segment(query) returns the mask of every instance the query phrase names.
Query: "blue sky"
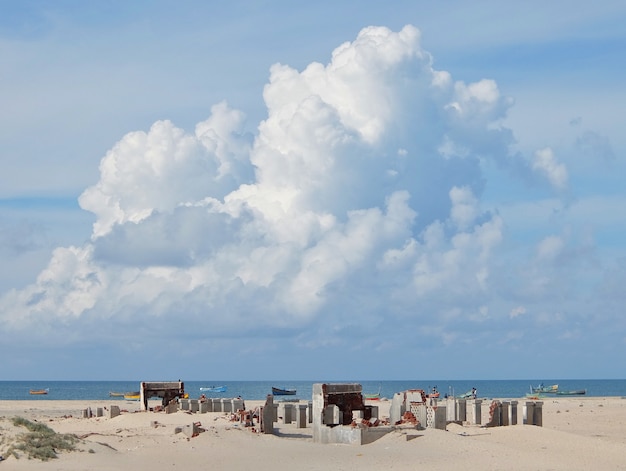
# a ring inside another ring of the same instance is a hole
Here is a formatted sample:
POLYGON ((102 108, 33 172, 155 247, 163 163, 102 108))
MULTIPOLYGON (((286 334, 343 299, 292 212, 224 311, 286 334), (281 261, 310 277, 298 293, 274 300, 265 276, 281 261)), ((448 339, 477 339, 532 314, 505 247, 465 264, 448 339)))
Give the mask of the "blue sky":
POLYGON ((626 6, 621 2, 392 2, 234 2, 0 1, 0 261, 0 326, 3 379, 450 379, 625 378, 625 367, 615 360, 626 357, 626 320, 622 313, 626 298, 625 137, 621 129, 626 101, 626 6))

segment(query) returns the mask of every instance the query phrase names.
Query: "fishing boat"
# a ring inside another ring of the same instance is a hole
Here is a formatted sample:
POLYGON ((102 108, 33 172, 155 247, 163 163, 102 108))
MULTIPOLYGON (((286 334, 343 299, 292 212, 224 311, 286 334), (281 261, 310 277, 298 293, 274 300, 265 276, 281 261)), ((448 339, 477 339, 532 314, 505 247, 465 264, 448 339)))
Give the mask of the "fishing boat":
POLYGON ((541 393, 552 394, 557 393, 558 389, 558 384, 556 384, 545 386, 544 387, 543 383, 536 387, 532 387, 531 385, 531 392, 536 393, 541 393))
POLYGON ((28 392, 32 395, 47 395, 49 391, 49 388, 45 388, 47 389, 32 390, 32 389, 28 392))
POLYGON ((139 400, 140 398, 140 392, 138 391, 134 391, 136 392, 128 392, 124 393, 124 399, 131 400, 139 400))
POLYGON ((367 393, 363 394, 363 398, 366 400, 380 400, 381 387, 379 384, 379 389, 377 393, 367 393))
POLYGON ((204 392, 210 392, 219 393, 226 392, 227 388, 227 386, 223 385, 221 386, 201 387, 199 389, 204 392))
POLYGON ((586 393, 586 389, 581 389, 581 390, 561 391, 557 391, 556 394, 559 395, 585 395, 586 393))
POLYGON ((274 387, 272 387, 272 394, 275 395, 296 395, 296 390, 294 389, 286 389, 274 387))
POLYGON ((122 392, 111 392, 113 391, 109 392, 109 396, 112 397, 123 397, 124 395, 124 393, 122 392))
POLYGON ((433 387, 431 391, 427 396, 429 398, 439 398, 440 396, 440 394, 436 387, 437 386, 433 387))

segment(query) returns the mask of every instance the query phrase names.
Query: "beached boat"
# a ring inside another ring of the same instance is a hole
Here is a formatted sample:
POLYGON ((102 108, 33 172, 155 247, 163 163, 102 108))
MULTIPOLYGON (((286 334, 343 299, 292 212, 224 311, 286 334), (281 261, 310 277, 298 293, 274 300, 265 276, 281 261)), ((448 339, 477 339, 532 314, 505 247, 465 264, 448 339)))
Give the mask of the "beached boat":
POLYGON ((586 389, 581 389, 581 390, 561 391, 557 391, 556 394, 559 395, 585 395, 586 393, 586 389))
POLYGON ((558 389, 558 384, 556 384, 545 386, 542 384, 538 385, 540 386, 534 387, 531 386, 531 391, 534 393, 541 393, 552 394, 557 393, 558 389))
POLYGON ((139 400, 140 398, 140 392, 138 391, 134 392, 130 392, 124 393, 124 399, 131 400, 139 400))
POLYGON ((379 384, 379 389, 377 393, 367 393, 363 394, 363 398, 366 400, 380 400, 381 387, 379 384))
POLYGON ((436 387, 437 386, 433 387, 431 391, 427 396, 429 398, 439 398, 440 396, 440 394, 436 387))
POLYGON ((34 395, 44 395, 48 394, 49 390, 49 388, 45 388, 47 389, 32 390, 32 388, 29 392, 29 394, 34 395))
POLYGON ((272 387, 272 394, 275 395, 296 395, 296 390, 294 389, 286 389, 274 387, 272 387))
POLYGON ((204 392, 212 392, 217 393, 226 392, 227 388, 228 387, 223 385, 221 386, 201 387, 199 389, 204 392))
POLYGON ((109 392, 109 396, 112 397, 123 397, 124 395, 124 393, 122 392, 111 392, 113 391, 109 392))

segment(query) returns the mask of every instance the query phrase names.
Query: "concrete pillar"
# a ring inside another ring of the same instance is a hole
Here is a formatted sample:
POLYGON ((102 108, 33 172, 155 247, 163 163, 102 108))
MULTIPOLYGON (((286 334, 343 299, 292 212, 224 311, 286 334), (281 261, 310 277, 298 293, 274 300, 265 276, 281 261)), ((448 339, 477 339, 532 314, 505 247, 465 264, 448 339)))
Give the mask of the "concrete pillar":
POLYGON ((293 420, 293 412, 294 406, 293 404, 285 403, 286 404, 282 404, 282 411, 283 423, 286 424, 291 424, 293 420))
POLYGON ((115 405, 111 405, 109 409, 109 418, 112 418, 116 417, 120 415, 120 410, 119 406, 115 405))
POLYGON ((479 425, 482 423, 482 419, 481 415, 482 413, 481 409, 482 399, 472 399, 467 401, 467 418, 470 423, 474 425, 479 425))
POLYGON ((449 397, 447 398, 446 399, 446 420, 450 422, 453 422, 457 420, 457 402, 455 398, 453 397, 449 397))
POLYGON ((524 409, 523 419, 523 423, 529 425, 534 425, 534 402, 526 402, 524 409))
POLYGON ((510 402, 506 401, 502 401, 504 402, 501 402, 501 425, 504 426, 509 426, 510 422, 510 418, 509 413, 510 402))
POLYGON ((311 423, 312 423, 313 419, 313 403, 311 400, 308 404, 308 422, 311 423))
POLYGON ((199 402, 199 412, 202 413, 207 413, 209 408, 209 403, 205 401, 203 402, 199 402))
POLYGON ((510 401, 509 418, 509 424, 512 425, 517 425, 518 421, 518 401, 510 401))
POLYGON ((232 411, 235 412, 240 410, 244 410, 244 401, 240 398, 233 398, 232 401, 232 411))
POLYGON ((182 398, 184 399, 180 399, 181 410, 189 410, 189 401, 190 400, 182 398))
POLYGON ((370 407, 371 413, 371 418, 375 418, 378 419, 379 417, 379 407, 377 406, 372 406, 370 407))
POLYGON ((212 405, 212 411, 215 412, 223 412, 222 401, 220 398, 212 398, 211 400, 210 398, 212 405))
POLYGON ((296 414, 296 427, 299 428, 306 428, 307 426, 307 413, 308 405, 298 404, 296 414))
POLYGON ((89 410, 87 409, 83 409, 82 412, 82 418, 89 418, 89 410))
POLYGON ((233 412, 232 407, 232 399, 228 399, 225 398, 221 399, 222 408, 222 412, 226 413, 230 413, 233 412))
POLYGON ((277 404, 272 404, 272 414, 273 422, 278 422, 278 409, 279 405, 277 404))
POLYGON ((447 422, 446 419, 447 415, 446 406, 437 406, 434 411, 434 428, 441 430, 446 430, 446 426, 447 422))
POLYGON ((273 424, 274 420, 274 411, 273 396, 268 394, 266 401, 265 406, 261 408, 260 418, 261 420, 261 429, 264 434, 273 434, 274 430, 273 424))
POLYGON ((189 410, 194 413, 198 412, 199 410, 199 401, 195 399, 193 399, 189 401, 189 410))
POLYGON ((457 413, 456 420, 463 422, 467 421, 467 403, 466 399, 459 399, 457 400, 458 408, 457 413))
POLYGON ((101 407, 97 407, 96 410, 96 417, 102 417, 103 415, 103 408, 101 407))
POLYGON ((340 410, 338 406, 333 404, 330 404, 323 408, 322 419, 322 424, 327 425, 338 425, 342 423, 342 420, 340 416, 340 410))
POLYGON ((533 424, 537 426, 542 426, 542 408, 543 402, 539 401, 540 402, 535 402, 534 408, 533 419, 533 424))

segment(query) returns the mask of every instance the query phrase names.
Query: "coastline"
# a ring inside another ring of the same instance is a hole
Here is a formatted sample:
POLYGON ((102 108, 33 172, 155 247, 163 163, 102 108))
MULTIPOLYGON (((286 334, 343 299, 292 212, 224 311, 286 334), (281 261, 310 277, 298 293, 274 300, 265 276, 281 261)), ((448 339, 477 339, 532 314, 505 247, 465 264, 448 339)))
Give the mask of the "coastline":
MULTIPOLYGON (((4 438, 11 434, 10 419, 17 416, 45 424, 58 433, 71 433, 81 437, 80 451, 60 453, 58 458, 47 462, 7 456, 0 464, 0 468, 20 470, 91 470, 131 469, 141 470, 193 468, 210 466, 219 469, 259 469, 263 471, 349 469, 376 470, 393 465, 393 469, 413 469, 424 465, 430 470, 503 469, 626 469, 622 454, 626 443, 623 425, 626 421, 626 399, 611 397, 557 397, 543 399, 543 426, 523 425, 489 428, 448 423, 446 431, 427 428, 410 434, 404 429, 395 431, 368 445, 326 445, 313 442, 311 426, 300 430, 293 424, 276 423, 274 435, 262 435, 230 419, 230 414, 212 412, 200 414, 181 411, 171 414, 160 412, 142 412, 137 401, 29 400, 0 401, 0 424, 4 438), (82 409, 106 408, 116 404, 125 411, 115 418, 102 417, 82 418, 82 409), (175 428, 199 422, 205 431, 194 437, 175 432, 175 428)), ((375 401, 381 417, 388 416, 390 401, 375 401)), ((265 401, 246 401, 247 411, 263 405, 265 401)), ((487 420, 489 400, 484 400, 482 409, 483 423, 487 420)), ((161 401, 150 401, 150 406, 158 405, 161 401)))

